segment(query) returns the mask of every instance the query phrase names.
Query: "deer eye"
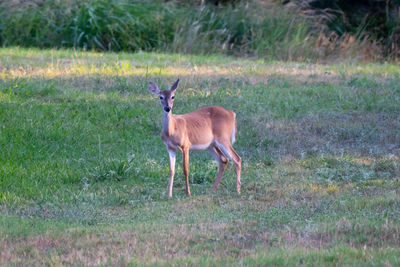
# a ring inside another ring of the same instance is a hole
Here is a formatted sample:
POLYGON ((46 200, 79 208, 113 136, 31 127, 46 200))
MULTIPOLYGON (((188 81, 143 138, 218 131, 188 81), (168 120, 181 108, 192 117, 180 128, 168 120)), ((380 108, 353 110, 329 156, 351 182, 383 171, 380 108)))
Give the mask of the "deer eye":
POLYGON ((160 97, 161 100, 165 98, 161 96, 160 97))
POLYGON ((171 99, 174 99, 174 96, 171 96, 171 99))

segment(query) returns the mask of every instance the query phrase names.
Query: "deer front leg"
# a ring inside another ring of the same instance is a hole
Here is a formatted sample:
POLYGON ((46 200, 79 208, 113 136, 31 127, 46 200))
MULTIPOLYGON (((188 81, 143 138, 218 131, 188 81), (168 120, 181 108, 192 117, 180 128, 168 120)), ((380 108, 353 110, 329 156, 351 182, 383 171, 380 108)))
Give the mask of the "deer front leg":
POLYGON ((189 177, 188 179, 189 173, 189 150, 188 148, 184 148, 183 150, 182 148, 183 160, 183 171, 185 176, 186 182, 186 188, 187 196, 190 196, 189 181, 189 177))
POLYGON ((175 169, 176 155, 175 151, 171 150, 168 150, 169 156, 169 161, 170 177, 168 191, 168 195, 170 199, 172 196, 172 192, 173 184, 175 169))

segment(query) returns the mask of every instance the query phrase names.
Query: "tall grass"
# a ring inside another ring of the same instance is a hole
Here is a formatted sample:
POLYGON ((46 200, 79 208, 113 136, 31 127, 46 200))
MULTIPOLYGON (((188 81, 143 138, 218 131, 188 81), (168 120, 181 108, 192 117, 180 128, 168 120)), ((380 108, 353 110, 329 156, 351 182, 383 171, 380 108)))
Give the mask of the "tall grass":
POLYGON ((70 47, 86 49, 93 49, 107 51, 129 50, 131 51, 160 49, 172 41, 174 32, 173 27, 175 18, 174 14, 170 12, 169 5, 161 5, 157 1, 141 2, 95 0, 91 1, 82 1, 70 0, 66 1, 50 0, 48 1, 28 1, 19 3, 7 2, 0 4, 0 43, 4 46, 14 45, 44 47, 70 47))
POLYGON ((125 1, 88 0, 84 1, 70 0, 64 1, 51 0, 39 1, 3 2, 0 6, 0 42, 1 46, 70 47, 88 50, 117 51, 167 51, 202 54, 221 53, 233 55, 300 60, 318 56, 314 48, 316 38, 311 38, 312 33, 310 24, 304 17, 296 15, 293 8, 284 8, 279 5, 264 6, 257 2, 242 2, 233 6, 217 7, 213 5, 194 6, 156 1, 125 1))
POLYGON ((391 0, 383 1, 378 0, 364 1, 355 1, 348 3, 349 1, 300 0, 299 0, 290 0, 287 4, 298 10, 311 24, 318 34, 317 48, 321 48, 321 54, 327 53, 331 55, 335 55, 339 54, 343 57, 347 57, 350 55, 356 55, 368 59, 377 59, 396 60, 400 59, 400 2, 391 0), (321 41, 330 44, 321 46, 321 41))
POLYGON ((41 3, 33 1, 21 2, 15 1, 5 1, 0 4, 0 42, 3 46, 14 45, 26 46, 47 47, 55 46, 59 47, 64 46, 67 41, 70 28, 71 13, 76 7, 76 2, 68 0, 66 1, 44 1, 41 3))
POLYGON ((178 25, 172 48, 175 52, 182 51, 188 53, 224 53, 236 55, 246 55, 284 59, 303 59, 308 54, 312 53, 312 44, 307 38, 310 33, 310 27, 304 18, 295 15, 291 9, 285 9, 274 7, 262 8, 258 5, 245 5, 244 3, 234 6, 228 6, 216 10, 213 6, 203 6, 198 9, 191 9, 182 23, 178 25))

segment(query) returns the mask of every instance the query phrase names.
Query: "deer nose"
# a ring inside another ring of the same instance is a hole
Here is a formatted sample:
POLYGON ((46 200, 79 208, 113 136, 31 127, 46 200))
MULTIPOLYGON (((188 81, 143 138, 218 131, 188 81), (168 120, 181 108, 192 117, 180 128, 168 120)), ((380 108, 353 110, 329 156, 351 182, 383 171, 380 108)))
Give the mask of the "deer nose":
POLYGON ((164 107, 164 109, 166 112, 170 112, 171 108, 167 106, 168 107, 164 107))

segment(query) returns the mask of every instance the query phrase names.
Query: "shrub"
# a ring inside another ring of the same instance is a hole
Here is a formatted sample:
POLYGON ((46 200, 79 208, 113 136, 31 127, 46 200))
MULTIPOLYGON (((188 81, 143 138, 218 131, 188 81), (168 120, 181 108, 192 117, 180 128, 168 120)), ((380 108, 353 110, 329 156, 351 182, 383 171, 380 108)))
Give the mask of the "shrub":
MULTIPOLYGON (((370 42, 369 35, 364 35, 362 29, 356 34, 333 35, 327 26, 336 17, 326 11, 316 11, 306 4, 311 1, 299 1, 295 4, 282 5, 277 3, 258 1, 254 0, 250 2, 217 1, 219 5, 213 4, 200 5, 201 1, 179 1, 165 2, 160 0, 144 1, 71 0, 49 0, 45 1, 35 0, 28 1, 16 0, 0 3, 0 45, 5 46, 63 47, 89 50, 116 51, 160 51, 203 54, 218 53, 239 56, 254 56, 264 58, 287 60, 298 60, 337 57, 342 54, 346 57, 360 52, 364 55, 381 53, 380 47, 376 43, 370 42)), ((391 46, 395 51, 398 44, 392 42, 391 46)))

